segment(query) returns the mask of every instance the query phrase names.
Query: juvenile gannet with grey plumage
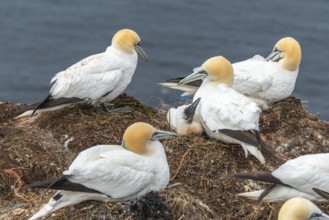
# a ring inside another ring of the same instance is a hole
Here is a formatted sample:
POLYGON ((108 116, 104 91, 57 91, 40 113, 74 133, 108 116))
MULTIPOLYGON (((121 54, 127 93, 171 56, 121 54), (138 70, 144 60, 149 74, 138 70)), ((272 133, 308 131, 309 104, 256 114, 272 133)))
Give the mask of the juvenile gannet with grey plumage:
POLYGON ((121 146, 117 145, 98 145, 81 152, 70 166, 68 170, 63 172, 63 176, 57 179, 48 180, 27 185, 25 188, 36 188, 59 189, 59 191, 34 215, 29 219, 31 220, 39 218, 63 207, 76 204, 88 200, 113 201, 125 201, 134 199, 145 194, 150 191, 158 191, 166 187, 169 181, 169 169, 165 152, 163 146, 158 140, 175 136, 175 133, 157 130, 152 126, 146 123, 139 122, 133 124, 127 128, 124 134, 121 146))
POLYGON ((261 163, 265 163, 265 160, 260 150, 264 145, 260 137, 258 130, 260 113, 261 111, 252 100, 231 88, 233 81, 233 69, 231 63, 222 56, 218 56, 209 59, 195 72, 180 81, 180 84, 188 83, 196 80, 203 79, 203 82, 194 96, 193 102, 194 101, 201 98, 200 102, 195 114, 198 120, 201 121, 203 127, 207 135, 213 138, 229 143, 236 143, 241 145, 245 152, 246 158, 249 152, 256 157, 261 163))
POLYGON ((171 128, 175 129, 176 133, 181 136, 184 135, 201 135, 203 132, 202 124, 201 123, 195 116, 195 112, 198 105, 201 99, 200 98, 196 100, 191 104, 178 106, 177 108, 170 108, 167 112, 167 120, 171 128))
POLYGON ((279 211, 278 220, 310 220, 314 219, 321 220, 329 219, 329 216, 322 212, 315 204, 308 200, 303 198, 292 198, 285 202, 279 211))
MULTIPOLYGON (((232 88, 241 93, 252 97, 257 104, 264 109, 268 108, 268 105, 272 103, 289 97, 293 92, 298 73, 302 55, 301 48, 298 42, 293 37, 286 37, 277 42, 272 52, 266 59, 258 55, 257 55, 250 59, 233 64, 234 74, 234 79, 232 88)), ((174 78, 176 79, 171 79, 166 83, 160 83, 160 85, 174 89, 182 90, 185 92, 181 95, 194 95, 198 88, 202 82, 201 80, 183 85, 177 83, 183 78, 174 78)))
MULTIPOLYGON (((111 46, 108 47, 105 52, 90 56, 78 62, 65 70, 58 73, 52 78, 51 82, 53 85, 47 98, 36 106, 32 114, 39 109, 42 109, 52 107, 54 102, 60 102, 60 106, 67 106, 68 103, 86 100, 92 103, 98 103, 105 108, 104 103, 112 100, 122 93, 131 81, 137 65, 137 53, 141 55, 143 59, 148 60, 147 56, 141 47, 141 40, 139 36, 135 31, 128 29, 121 29, 113 36, 111 46)), ((21 116, 25 116, 31 114, 31 111, 30 111, 21 116)))
POLYGON ((288 161, 283 164, 277 169, 272 172, 263 172, 247 173, 233 174, 231 177, 239 179, 249 179, 271 183, 271 184, 267 189, 243 193, 238 195, 253 199, 257 199, 257 203, 262 201, 269 202, 276 202, 283 201, 295 197, 300 197, 315 201, 321 201, 326 199, 324 197, 315 192, 313 188, 317 188, 327 192, 329 192, 329 168, 328 164, 329 158, 329 153, 322 153, 318 154, 311 154, 302 156, 288 161))

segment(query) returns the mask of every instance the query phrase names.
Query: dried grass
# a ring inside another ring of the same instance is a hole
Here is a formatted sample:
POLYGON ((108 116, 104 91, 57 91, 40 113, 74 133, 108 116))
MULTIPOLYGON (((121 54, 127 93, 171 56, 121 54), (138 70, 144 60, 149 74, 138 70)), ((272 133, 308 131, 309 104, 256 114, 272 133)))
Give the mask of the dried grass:
MULTIPOLYGON (((251 201, 238 197, 237 193, 262 187, 265 185, 252 181, 238 181, 227 178, 229 174, 254 170, 271 170, 277 167, 286 160, 308 153, 329 152, 329 124, 320 120, 306 112, 300 101, 292 97, 274 105, 272 109, 263 112, 260 122, 262 137, 266 142, 277 154, 266 157, 266 164, 262 165, 253 157, 245 158, 242 148, 238 145, 225 144, 215 140, 211 140, 204 136, 180 137, 163 141, 166 148, 171 174, 170 186, 162 192, 149 194, 139 200, 125 203, 106 203, 91 201, 86 202, 59 210, 50 215, 49 219, 143 219, 144 216, 148 219, 276 219, 280 204, 263 204, 257 206, 251 201), (144 210, 157 210, 160 212, 148 212, 144 210)), ((60 176, 80 151, 97 144, 120 144, 122 135, 126 127, 136 121, 148 122, 160 129, 170 130, 165 119, 165 111, 144 106, 132 98, 128 97, 121 97, 115 101, 118 108, 121 104, 128 105, 133 111, 129 113, 105 113, 86 105, 80 104, 61 110, 45 113, 29 120, 21 121, 13 121, 14 111, 22 106, 6 103, 0 105, 0 169, 10 169, 19 175, 22 181, 26 184, 36 181, 60 176)), ((42 190, 26 191, 18 191, 25 199, 14 194, 18 183, 17 178, 0 171, 0 219, 24 219, 37 211, 41 204, 46 203, 54 192, 50 191, 46 193, 42 190)), ((324 203, 319 204, 324 211, 329 212, 329 204, 324 203)))

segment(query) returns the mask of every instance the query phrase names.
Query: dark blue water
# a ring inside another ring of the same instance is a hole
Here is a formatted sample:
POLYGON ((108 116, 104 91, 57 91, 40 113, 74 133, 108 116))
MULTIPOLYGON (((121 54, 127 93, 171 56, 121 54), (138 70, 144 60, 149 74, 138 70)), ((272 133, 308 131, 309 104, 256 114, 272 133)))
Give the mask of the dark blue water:
POLYGON ((165 1, 143 0, 128 1, 124 0, 117 1, 103 0, 94 1, 82 0, 67 1, 33 0, 0 1, 0 101, 9 100, 15 102, 29 103, 44 98, 50 89, 49 81, 58 72, 87 56, 104 51, 109 44, 114 33, 121 28, 132 28, 141 36, 144 48, 150 59, 149 63, 140 61, 133 80, 126 92, 146 104, 160 107, 160 102, 171 103, 177 101, 180 93, 159 87, 155 83, 165 81, 166 79, 191 73, 192 68, 199 65, 208 58, 217 55, 223 55, 232 62, 244 60, 256 54, 267 55, 272 49, 276 41, 285 36, 292 36, 300 42, 304 53, 294 94, 303 101, 307 101, 308 110, 324 119, 329 121, 329 72, 329 2, 324 0, 263 1, 259 0, 249 1, 244 0, 226 1, 210 0, 206 1, 194 0, 185 1, 169 0, 165 1))

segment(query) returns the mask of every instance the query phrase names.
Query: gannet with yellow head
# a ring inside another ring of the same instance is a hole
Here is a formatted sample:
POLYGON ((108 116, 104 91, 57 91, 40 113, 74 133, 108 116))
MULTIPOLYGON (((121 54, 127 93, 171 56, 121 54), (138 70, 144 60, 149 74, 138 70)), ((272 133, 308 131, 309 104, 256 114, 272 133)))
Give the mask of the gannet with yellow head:
POLYGON ((241 179, 250 179, 270 183, 270 186, 264 190, 260 190, 249 192, 241 193, 238 195, 256 200, 256 204, 262 201, 269 202, 276 202, 285 201, 291 198, 300 197, 314 201, 324 201, 329 197, 324 195, 325 192, 329 192, 329 168, 328 164, 329 158, 329 153, 320 153, 318 154, 312 154, 304 155, 288 161, 272 172, 262 171, 263 172, 242 173, 230 175, 232 178, 241 179), (321 189, 322 193, 318 190, 321 189))
POLYGON ((235 63, 234 68, 236 75, 233 88, 243 94, 249 95, 251 97, 265 109, 272 103, 289 97, 293 92, 298 73, 302 55, 299 43, 293 37, 284 37, 276 43, 272 52, 265 60, 259 59, 252 59, 237 63, 235 63))
POLYGON ((29 110, 34 108, 33 113, 29 111, 19 116, 24 116, 33 114, 37 111, 44 111, 56 109, 66 106, 73 102, 87 101, 94 104, 98 103, 105 109, 104 103, 112 100, 122 93, 131 81, 137 65, 137 53, 148 62, 148 58, 141 46, 141 40, 139 36, 135 31, 128 29, 122 29, 115 33, 112 39, 112 44, 107 48, 105 52, 90 56, 78 62, 65 70, 58 73, 52 78, 51 82, 53 85, 46 99, 39 103, 29 106, 25 111, 29 110))
POLYGON ((285 202, 279 211, 278 220, 313 220, 311 219, 318 220, 322 220, 329 219, 329 216, 322 212, 315 204, 308 200, 303 198, 292 198, 285 202))
MULTIPOLYGON (((233 64, 234 74, 234 78, 232 88, 241 93, 254 99, 259 106, 264 109, 268 108, 269 104, 289 97, 293 91, 298 74, 299 66, 301 62, 302 54, 301 48, 297 40, 291 37, 286 37, 279 40, 274 47, 274 48, 270 55, 266 58, 256 54, 253 58, 233 64)), ((158 83, 161 85, 167 87, 184 91, 183 96, 188 95, 194 95, 198 88, 200 87, 202 80, 190 82, 183 85, 178 82, 184 77, 177 77, 179 78, 170 79, 165 83, 158 83)), ((196 71, 199 67, 193 69, 196 71)))
POLYGON ((249 152, 256 157, 261 163, 265 163, 265 160, 260 150, 264 145, 261 139, 258 131, 260 110, 252 100, 231 88, 234 76, 232 64, 222 56, 216 56, 205 61, 199 69, 195 72, 180 81, 179 84, 183 84, 202 79, 203 81, 200 87, 194 96, 193 102, 194 101, 200 98, 200 102, 195 114, 196 119, 201 122, 206 134, 210 137, 229 143, 236 143, 241 145, 245 152, 246 158, 249 152))
POLYGON ((174 137, 175 133, 157 130, 152 126, 146 123, 139 122, 133 124, 127 128, 124 134, 121 146, 117 145, 97 145, 81 152, 66 171, 63 172, 63 176, 57 179, 48 180, 35 183, 25 186, 25 188, 37 188, 58 189, 59 191, 34 215, 29 219, 31 220, 39 218, 63 207, 76 204, 88 200, 113 201, 125 201, 137 198, 145 194, 150 191, 158 191, 166 187, 169 181, 169 169, 165 152, 163 145, 157 140, 167 138, 174 137))

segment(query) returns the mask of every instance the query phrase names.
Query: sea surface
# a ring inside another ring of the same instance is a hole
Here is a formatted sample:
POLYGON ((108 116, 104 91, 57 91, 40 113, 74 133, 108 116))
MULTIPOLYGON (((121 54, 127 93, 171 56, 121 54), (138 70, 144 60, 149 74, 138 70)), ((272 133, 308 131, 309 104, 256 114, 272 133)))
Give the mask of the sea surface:
POLYGON ((171 104, 180 100, 180 92, 162 88, 156 84, 172 77, 188 75, 192 72, 192 68, 201 65, 207 58, 217 55, 223 55, 232 62, 244 60, 256 54, 267 56, 281 37, 292 36, 300 42, 303 53, 299 74, 293 95, 304 101, 309 111, 315 114, 322 119, 329 121, 329 2, 325 0, 284 0, 270 1, 254 0, 250 1, 242 0, 231 1, 227 0, 165 0, 161 1, 149 0, 121 1, 107 0, 56 0, 2 0, 0 4, 0 101, 31 103, 46 97, 50 88, 49 82, 55 74, 87 56, 104 51, 109 44, 114 33, 121 28, 132 28, 142 37, 142 44, 150 59, 149 64, 140 59, 135 75, 126 92, 145 104, 158 107, 164 104, 171 104))

